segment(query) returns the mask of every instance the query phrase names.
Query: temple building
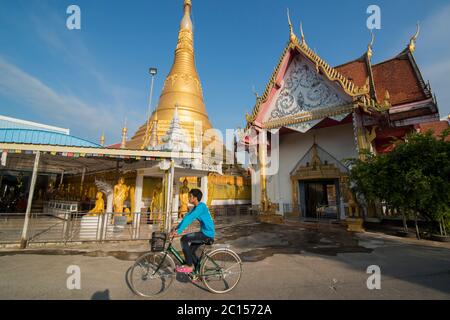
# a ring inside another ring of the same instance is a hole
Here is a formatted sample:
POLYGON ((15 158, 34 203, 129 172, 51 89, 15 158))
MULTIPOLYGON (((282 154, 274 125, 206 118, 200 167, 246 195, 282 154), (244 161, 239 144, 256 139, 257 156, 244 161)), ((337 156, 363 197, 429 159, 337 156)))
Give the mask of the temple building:
POLYGON ((349 190, 348 180, 349 170, 345 159, 363 157, 361 151, 365 149, 376 154, 391 151, 395 139, 403 139, 407 133, 422 130, 431 124, 448 127, 448 121, 440 121, 437 102, 428 83, 424 80, 414 57, 415 45, 419 32, 419 28, 404 50, 391 59, 376 64, 372 63, 374 37, 361 57, 333 68, 309 47, 302 30, 300 38, 294 33, 288 12, 290 36, 262 96, 258 97, 252 113, 246 115, 247 126, 243 138, 246 145, 258 145, 260 160, 252 167, 252 203, 261 207, 261 211, 306 219, 323 219, 342 220, 356 212, 368 219, 378 217, 382 208, 371 206, 363 210, 349 190))

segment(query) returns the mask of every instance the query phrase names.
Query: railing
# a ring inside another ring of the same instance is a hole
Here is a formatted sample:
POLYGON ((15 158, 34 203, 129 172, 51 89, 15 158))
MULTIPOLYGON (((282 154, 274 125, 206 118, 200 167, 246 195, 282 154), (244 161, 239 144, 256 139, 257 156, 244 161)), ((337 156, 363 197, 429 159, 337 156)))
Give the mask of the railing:
MULTIPOLYGON (((27 243, 57 243, 103 241, 150 240, 152 232, 165 230, 165 218, 163 214, 158 217, 158 213, 126 213, 122 214, 108 213, 92 216, 84 212, 70 212, 62 214, 36 213, 31 214, 27 231, 27 243)), ((10 214, 0 213, 0 244, 12 244, 20 242, 24 226, 25 214, 14 213, 10 214)), ((255 216, 248 206, 226 206, 222 207, 213 207, 212 211, 216 225, 238 223, 252 220, 255 216)), ((187 228, 186 232, 194 232, 199 230, 199 222, 194 222, 187 228)), ((179 223, 178 212, 171 213, 173 223, 179 223)))
POLYGON ((256 221, 257 213, 259 211, 252 210, 252 207, 248 205, 239 205, 237 206, 217 206, 212 208, 216 224, 221 225, 239 223, 243 223, 256 221))
MULTIPOLYGON (((309 217, 306 216, 304 212, 302 212, 299 205, 290 203, 283 203, 283 214, 286 219, 305 220, 339 220, 339 212, 337 206, 318 206, 315 213, 309 217)), ((346 210, 346 215, 348 210, 344 205, 344 209, 346 210)))
MULTIPOLYGON (((159 220, 149 220, 149 213, 129 213, 128 217, 124 215, 115 213, 107 213, 96 216, 91 216, 86 213, 76 212, 62 214, 35 213, 31 214, 27 231, 27 235, 28 243, 63 242, 103 241, 116 240, 146 240, 151 238, 151 232, 160 230, 163 221, 159 220)), ((15 243, 20 242, 24 226, 25 214, 0 214, 0 243, 15 243)))

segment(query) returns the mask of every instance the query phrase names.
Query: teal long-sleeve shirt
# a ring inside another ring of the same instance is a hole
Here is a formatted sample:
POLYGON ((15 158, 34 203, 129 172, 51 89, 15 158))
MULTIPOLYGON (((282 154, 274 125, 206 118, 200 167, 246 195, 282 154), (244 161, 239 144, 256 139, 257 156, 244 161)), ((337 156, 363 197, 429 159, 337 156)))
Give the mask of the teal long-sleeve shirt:
POLYGON ((214 223, 211 216, 210 212, 205 203, 201 202, 188 213, 185 216, 182 220, 177 229, 177 234, 181 234, 185 228, 191 224, 194 220, 198 220, 201 226, 200 230, 206 237, 214 238, 215 234, 215 230, 214 223))

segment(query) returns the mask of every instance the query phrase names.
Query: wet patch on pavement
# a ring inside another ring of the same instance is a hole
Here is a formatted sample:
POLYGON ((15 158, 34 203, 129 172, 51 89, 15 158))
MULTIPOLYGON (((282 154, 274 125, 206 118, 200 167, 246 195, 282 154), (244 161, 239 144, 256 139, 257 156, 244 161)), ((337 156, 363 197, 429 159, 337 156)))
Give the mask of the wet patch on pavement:
POLYGON ((301 228, 297 226, 281 225, 261 223, 252 223, 250 224, 228 227, 220 229, 217 235, 217 243, 229 244, 238 251, 240 256, 244 262, 253 262, 260 261, 275 254, 300 254, 307 252, 321 255, 334 256, 340 253, 370 253, 374 250, 360 245, 359 239, 352 234, 338 227, 318 226, 314 228, 301 228))

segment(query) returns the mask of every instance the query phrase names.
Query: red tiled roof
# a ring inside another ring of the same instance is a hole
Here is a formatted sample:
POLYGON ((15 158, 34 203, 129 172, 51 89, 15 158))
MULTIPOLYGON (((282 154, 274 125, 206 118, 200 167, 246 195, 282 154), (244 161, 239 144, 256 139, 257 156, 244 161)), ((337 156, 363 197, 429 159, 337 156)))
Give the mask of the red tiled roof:
POLYGON ((334 68, 336 69, 355 84, 357 86, 362 87, 366 84, 366 80, 369 74, 366 63, 364 59, 358 59, 336 67, 334 68))
MULTIPOLYGON (((448 128, 449 128, 449 124, 448 121, 432 121, 434 122, 430 122, 418 124, 416 128, 418 132, 425 133, 429 131, 430 130, 434 131, 433 132, 433 136, 438 137, 442 134, 442 132, 448 128)), ((447 136, 445 140, 446 141, 450 141, 450 136, 447 136)))
MULTIPOLYGON (((378 102, 384 101, 386 90, 388 90, 392 105, 399 105, 423 100, 428 98, 425 93, 421 85, 417 75, 414 69, 413 62, 408 58, 407 54, 404 53, 392 59, 373 65, 372 66, 373 79, 378 102)), ((335 68, 345 76, 350 79, 358 86, 365 86, 366 80, 369 76, 369 72, 364 58, 360 58, 336 67, 335 68)))
POLYGON ((121 143, 118 143, 114 144, 107 146, 107 148, 116 149, 120 149, 121 145, 121 143))
POLYGON ((392 106, 428 99, 420 83, 411 61, 406 55, 402 55, 395 58, 372 66, 373 74, 378 101, 383 101, 384 99, 386 90, 388 90, 392 106))

